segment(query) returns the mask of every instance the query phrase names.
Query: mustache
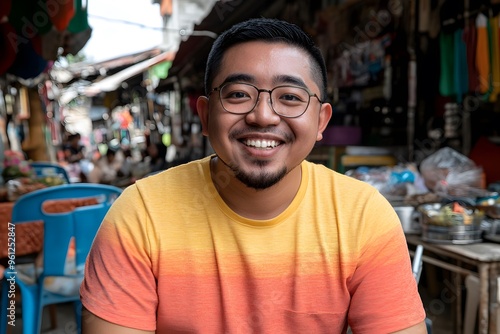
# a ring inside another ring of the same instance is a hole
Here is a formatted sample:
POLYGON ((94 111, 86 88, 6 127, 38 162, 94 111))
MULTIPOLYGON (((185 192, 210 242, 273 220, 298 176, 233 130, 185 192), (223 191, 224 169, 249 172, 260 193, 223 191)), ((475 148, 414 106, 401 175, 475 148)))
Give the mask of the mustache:
POLYGON ((293 141, 295 137, 289 133, 283 131, 276 128, 271 127, 265 128, 248 126, 243 129, 235 129, 228 134, 231 139, 236 139, 243 136, 250 134, 271 134, 283 138, 287 142, 293 141))

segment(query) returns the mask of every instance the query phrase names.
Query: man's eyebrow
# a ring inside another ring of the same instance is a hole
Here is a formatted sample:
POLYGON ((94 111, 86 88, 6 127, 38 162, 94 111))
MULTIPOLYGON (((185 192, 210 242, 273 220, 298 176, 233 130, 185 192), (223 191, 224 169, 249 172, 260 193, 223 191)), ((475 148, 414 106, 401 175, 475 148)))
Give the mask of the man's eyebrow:
MULTIPOLYGON (((304 81, 299 77, 288 75, 278 75, 273 78, 273 83, 276 87, 278 85, 289 84, 305 88, 308 88, 304 81)), ((229 82, 244 82, 256 84, 256 78, 250 74, 240 73, 236 73, 230 75, 225 78, 222 84, 229 82)))
POLYGON ((273 84, 275 85, 286 84, 290 84, 301 87, 306 88, 308 88, 305 83, 301 78, 295 76, 285 75, 280 75, 273 78, 273 84))
POLYGON ((248 74, 240 73, 234 73, 236 74, 232 74, 225 78, 222 84, 224 84, 228 82, 242 82, 255 83, 255 77, 248 74))

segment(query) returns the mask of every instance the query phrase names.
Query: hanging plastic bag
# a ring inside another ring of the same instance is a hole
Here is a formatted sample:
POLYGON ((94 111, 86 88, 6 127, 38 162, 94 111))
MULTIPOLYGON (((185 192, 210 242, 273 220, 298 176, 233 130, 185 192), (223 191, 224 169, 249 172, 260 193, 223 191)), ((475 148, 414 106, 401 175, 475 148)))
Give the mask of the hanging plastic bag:
POLYGON ((423 160, 420 165, 420 171, 427 187, 435 192, 443 193, 448 195, 470 197, 469 195, 474 196, 473 191, 483 187, 482 180, 483 169, 476 165, 471 159, 449 147, 445 147, 437 151, 423 160))

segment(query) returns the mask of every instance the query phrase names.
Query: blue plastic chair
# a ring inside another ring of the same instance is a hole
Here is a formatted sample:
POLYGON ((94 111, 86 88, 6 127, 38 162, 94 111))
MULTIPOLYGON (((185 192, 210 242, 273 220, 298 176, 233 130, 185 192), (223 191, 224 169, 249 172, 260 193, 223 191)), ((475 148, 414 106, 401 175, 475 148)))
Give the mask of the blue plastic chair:
POLYGON ((0 333, 6 333, 7 321, 6 312, 9 302, 8 293, 10 283, 5 279, 13 277, 21 293, 23 334, 29 334, 40 333, 43 308, 48 305, 70 302, 74 302, 77 327, 79 333, 81 328, 80 318, 81 314, 81 306, 79 293, 69 296, 55 293, 45 290, 44 283, 47 278, 56 276, 73 277, 79 279, 83 278, 83 270, 84 264, 94 238, 101 223, 109 208, 122 191, 120 188, 108 185, 83 183, 77 184, 66 184, 38 190, 20 197, 14 205, 12 213, 12 223, 19 224, 37 220, 44 220, 43 271, 33 284, 26 283, 19 278, 15 270, 8 269, 2 282, 0 333), (70 212, 60 213, 47 213, 42 210, 44 203, 49 200, 66 199, 74 199, 76 198, 96 198, 99 204, 79 207, 70 212), (75 261, 76 273, 71 275, 65 274, 66 259, 69 245, 73 237, 75 242, 75 261))
POLYGON ((67 183, 71 183, 69 176, 65 168, 60 165, 56 163, 48 162, 31 162, 30 165, 33 169, 37 177, 57 176, 64 180, 66 184, 67 183))

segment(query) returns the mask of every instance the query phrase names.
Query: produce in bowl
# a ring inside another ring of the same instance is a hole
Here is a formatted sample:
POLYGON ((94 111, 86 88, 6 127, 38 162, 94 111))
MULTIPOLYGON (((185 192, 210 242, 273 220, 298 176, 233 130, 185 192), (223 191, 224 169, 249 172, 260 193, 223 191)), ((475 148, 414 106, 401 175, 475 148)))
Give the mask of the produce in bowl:
POLYGON ((447 204, 436 203, 419 205, 418 210, 422 215, 422 222, 429 225, 444 226, 469 225, 479 225, 484 216, 484 212, 480 210, 455 201, 447 204))

